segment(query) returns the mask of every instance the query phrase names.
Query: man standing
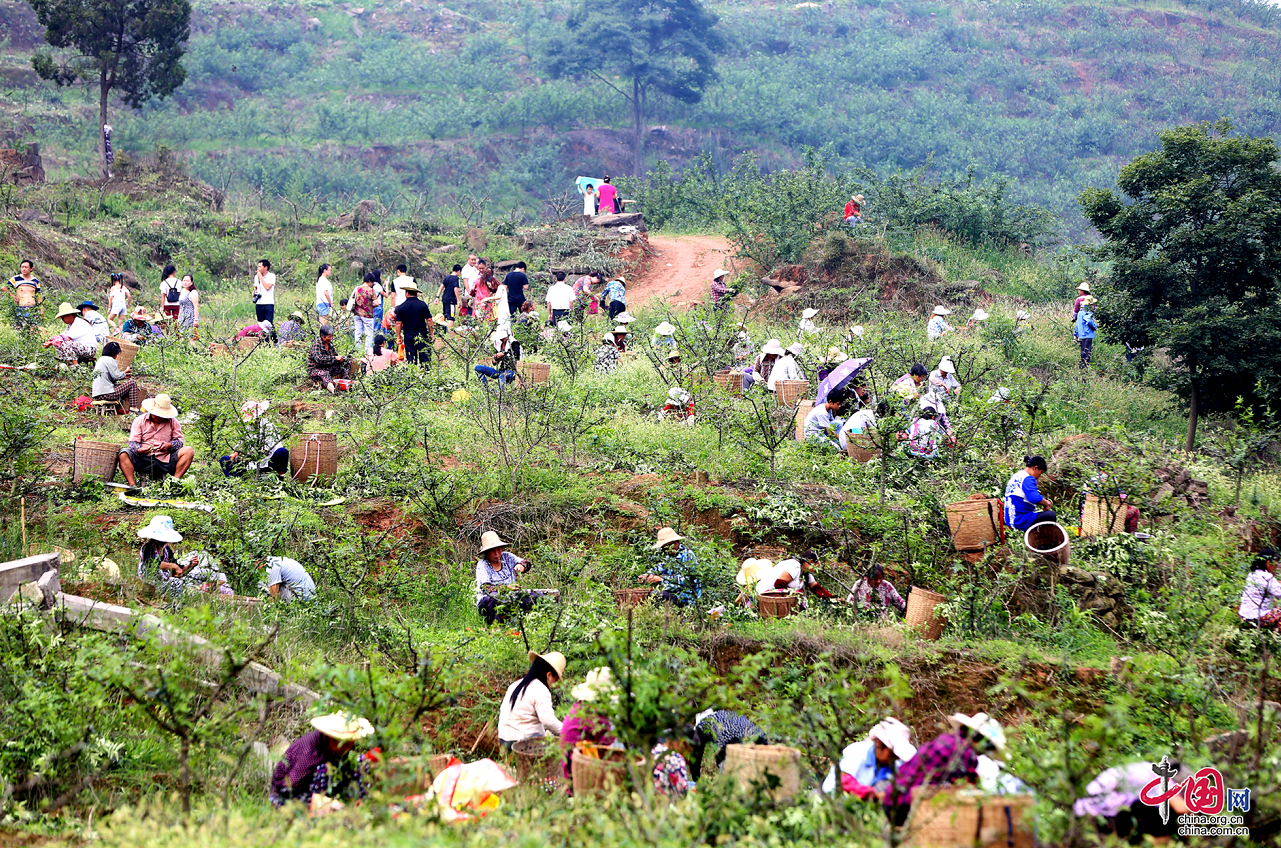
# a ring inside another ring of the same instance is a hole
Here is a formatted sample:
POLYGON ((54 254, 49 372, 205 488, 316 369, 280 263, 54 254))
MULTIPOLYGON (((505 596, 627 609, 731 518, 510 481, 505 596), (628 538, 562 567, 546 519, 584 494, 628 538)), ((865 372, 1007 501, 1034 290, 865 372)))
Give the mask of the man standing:
POLYGON ((266 259, 261 259, 258 264, 253 283, 253 297, 256 317, 259 322, 266 321, 270 322, 274 325, 274 315, 276 276, 271 270, 271 262, 266 259))
POLYGON ((34 275, 34 264, 30 259, 23 259, 20 265, 20 273, 10 279, 10 295, 14 304, 15 328, 19 330, 33 330, 39 327, 42 322, 39 306, 40 282, 34 275))
POLYGON ((553 325, 566 317, 569 313, 575 299, 574 289, 565 282, 566 276, 565 271, 554 271, 554 283, 549 287, 546 296, 546 301, 549 312, 549 325, 553 325))
POLYGON ((505 275, 502 282, 507 288, 507 297, 509 310, 512 315, 519 314, 521 305, 526 301, 525 290, 529 283, 526 271, 527 264, 523 261, 518 261, 514 270, 505 275))
POLYGON ((406 362, 428 365, 430 361, 430 344, 433 334, 430 308, 419 296, 419 289, 412 280, 402 286, 398 286, 398 292, 402 290, 406 293, 405 302, 394 308, 392 315, 403 340, 406 362))
MULTIPOLYGON (((466 265, 462 268, 460 276, 464 295, 470 297, 473 293, 480 274, 478 267, 478 257, 474 254, 469 254, 466 265)), ((465 306, 461 311, 461 315, 468 316, 474 314, 472 306, 465 306)))
POLYGON ((1078 341, 1080 348, 1080 368, 1085 369, 1089 364, 1091 359, 1093 342, 1097 331, 1097 325, 1095 321, 1092 307, 1098 300, 1091 295, 1087 295, 1081 299, 1074 327, 1074 336, 1078 341))
POLYGON ((132 423, 127 447, 119 453, 120 468, 129 486, 136 486, 136 475, 140 473, 156 479, 169 475, 180 480, 189 468, 194 457, 194 449, 184 446, 181 424, 177 421, 178 411, 167 394, 161 394, 156 397, 143 400, 141 406, 143 413, 132 423))
MULTIPOLYGON (((451 274, 445 276, 438 292, 438 296, 442 303, 443 316, 447 322, 452 322, 455 317, 455 310, 459 301, 458 291, 461 283, 459 275, 464 266, 454 264, 451 274)), ((397 306, 401 305, 398 300, 397 306)))

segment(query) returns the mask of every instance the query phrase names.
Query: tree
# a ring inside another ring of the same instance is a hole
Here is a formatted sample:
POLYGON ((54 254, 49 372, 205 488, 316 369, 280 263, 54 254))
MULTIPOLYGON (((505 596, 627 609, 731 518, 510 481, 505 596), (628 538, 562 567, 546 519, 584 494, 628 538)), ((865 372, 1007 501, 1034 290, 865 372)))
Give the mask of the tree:
POLYGON ((1256 398, 1256 380, 1281 368, 1281 180, 1277 146, 1271 139, 1232 135, 1230 122, 1175 128, 1160 134, 1161 148, 1134 160, 1120 171, 1116 192, 1091 187, 1080 194, 1081 209, 1105 239, 1095 255, 1113 262, 1101 302, 1102 332, 1134 345, 1165 347, 1183 371, 1178 390, 1188 400, 1189 416, 1185 449, 1193 449, 1200 411, 1232 409, 1237 397, 1256 398))
POLYGON ((78 82, 99 86, 99 159, 105 176, 106 156, 101 126, 107 124, 109 97, 115 91, 130 108, 139 109, 153 97, 164 99, 184 83, 187 74, 181 62, 190 32, 190 0, 28 0, 46 31, 45 39, 53 48, 74 50, 63 62, 47 51, 36 54, 31 61, 39 77, 67 87, 78 82))
POLYGON ((631 107, 634 136, 634 176, 642 176, 642 129, 649 95, 655 91, 686 103, 700 102, 704 88, 717 78, 715 70, 716 54, 725 48, 725 40, 716 28, 718 18, 696 0, 588 0, 567 18, 567 36, 546 48, 547 65, 552 75, 593 76, 621 94, 631 107), (610 73, 624 81, 622 88, 604 74, 610 73))

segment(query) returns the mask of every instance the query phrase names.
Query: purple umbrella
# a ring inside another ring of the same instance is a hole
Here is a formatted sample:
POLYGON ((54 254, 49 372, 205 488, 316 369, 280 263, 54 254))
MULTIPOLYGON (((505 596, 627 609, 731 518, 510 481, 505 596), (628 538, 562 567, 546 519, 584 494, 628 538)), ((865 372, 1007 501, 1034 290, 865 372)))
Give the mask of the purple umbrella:
POLYGON ((864 358, 851 358, 836 367, 820 383, 817 396, 816 405, 823 404, 829 394, 840 389, 846 389, 853 379, 870 365, 872 357, 864 358))

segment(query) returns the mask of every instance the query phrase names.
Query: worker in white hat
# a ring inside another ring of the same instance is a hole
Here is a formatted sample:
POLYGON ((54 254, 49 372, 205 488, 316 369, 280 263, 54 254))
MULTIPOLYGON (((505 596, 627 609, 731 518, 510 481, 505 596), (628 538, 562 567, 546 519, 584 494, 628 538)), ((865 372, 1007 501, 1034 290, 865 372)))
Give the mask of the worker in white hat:
POLYGON ((729 306, 734 295, 727 282, 728 272, 722 268, 717 268, 713 273, 713 277, 710 289, 710 295, 714 309, 723 309, 729 306))
POLYGON ((976 308, 972 316, 967 323, 967 329, 987 320, 990 316, 988 312, 981 308, 976 308))
POLYGON ((951 315, 951 311, 942 305, 938 305, 934 307, 932 315, 927 324, 927 339, 930 341, 936 341, 944 335, 956 331, 953 327, 946 322, 946 316, 951 315))
POLYGON ((807 379, 798 359, 805 353, 805 347, 801 343, 796 342, 786 348, 783 354, 774 365, 766 384, 767 390, 772 392, 776 391, 778 380, 792 380, 799 381, 807 379))
POLYGON ((269 791, 269 799, 274 806, 280 807, 289 801, 299 801, 310 807, 313 795, 336 799, 346 795, 357 799, 366 797, 365 764, 350 755, 358 742, 375 734, 375 729, 367 719, 339 712, 314 718, 310 722, 313 730, 293 742, 273 770, 269 791))
MULTIPOLYGON (((866 739, 852 744, 845 748, 839 763, 839 780, 841 790, 862 799, 883 801, 884 794, 897 770, 916 755, 916 748, 911 742, 911 730, 899 720, 891 717, 880 722, 871 729, 866 739)), ((837 789, 837 768, 831 768, 821 787, 825 793, 832 794, 837 789)))
POLYGON ((670 527, 663 527, 657 533, 652 549, 660 553, 661 561, 638 578, 642 582, 658 587, 655 597, 678 606, 692 605, 701 595, 701 588, 694 574, 697 567, 697 558, 693 552, 681 544, 685 538, 670 527))
POLYGON ((769 339, 763 346, 752 366, 744 370, 743 389, 746 390, 756 383, 760 382, 770 386, 770 379, 777 364, 785 352, 778 339, 769 339))
POLYGON ((929 392, 935 395, 941 399, 945 399, 949 396, 959 396, 963 387, 956 376, 956 366, 950 356, 943 356, 936 369, 929 374, 929 392))
POLYGON ((805 340, 811 337, 819 335, 820 330, 812 319, 818 315, 819 310, 812 308, 805 308, 802 313, 802 317, 798 329, 798 339, 805 340))
POLYGON ((652 346, 657 347, 662 347, 675 348, 677 344, 675 337, 676 327, 669 322, 663 321, 655 327, 652 335, 651 342, 652 346))
POLYGON ((949 718, 951 730, 938 736, 918 749, 914 756, 899 768, 885 795, 884 804, 888 816, 894 825, 903 825, 919 788, 931 785, 945 785, 963 782, 974 784, 979 780, 978 769, 980 754, 1002 760, 1006 746, 1005 735, 1000 723, 983 712, 970 716, 958 712, 949 718))

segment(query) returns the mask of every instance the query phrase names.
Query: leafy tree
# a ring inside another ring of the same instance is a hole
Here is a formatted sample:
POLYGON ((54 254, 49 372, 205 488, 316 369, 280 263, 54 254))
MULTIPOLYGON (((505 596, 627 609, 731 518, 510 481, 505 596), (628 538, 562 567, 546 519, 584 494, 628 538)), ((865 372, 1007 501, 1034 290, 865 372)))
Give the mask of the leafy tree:
POLYGON ((1232 409, 1238 395, 1254 399, 1256 379, 1281 367, 1281 301, 1281 172, 1274 140, 1232 134, 1229 121, 1186 126, 1161 133, 1161 148, 1124 166, 1116 184, 1120 192, 1091 188, 1080 194, 1081 208, 1105 239, 1096 255, 1113 263, 1102 307, 1104 333, 1134 344, 1165 347, 1185 372, 1180 390, 1189 402, 1189 416, 1185 449, 1193 449, 1200 410, 1232 409))
POLYGON ((624 97, 631 106, 634 135, 634 176, 642 175, 642 130, 648 96, 654 91, 687 103, 699 103, 705 87, 716 79, 716 54, 725 48, 726 41, 716 28, 719 19, 696 0, 590 0, 571 13, 566 22, 567 37, 549 45, 545 53, 552 75, 594 76, 624 97), (611 73, 630 87, 630 93, 601 72, 611 73))
POLYGON ((81 81, 99 88, 99 158, 105 174, 106 162, 101 127, 107 123, 109 96, 115 90, 127 105, 137 110, 153 97, 162 99, 173 93, 186 80, 186 71, 181 62, 190 32, 190 0, 29 0, 46 33, 46 41, 54 48, 76 51, 62 63, 48 51, 33 55, 32 64, 39 77, 65 87, 81 81))

